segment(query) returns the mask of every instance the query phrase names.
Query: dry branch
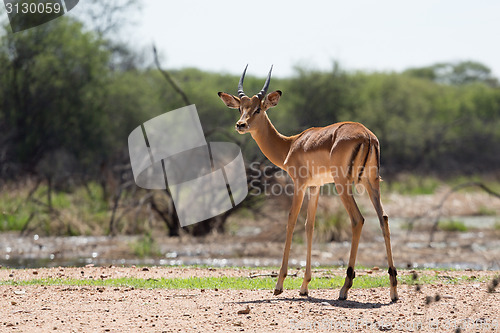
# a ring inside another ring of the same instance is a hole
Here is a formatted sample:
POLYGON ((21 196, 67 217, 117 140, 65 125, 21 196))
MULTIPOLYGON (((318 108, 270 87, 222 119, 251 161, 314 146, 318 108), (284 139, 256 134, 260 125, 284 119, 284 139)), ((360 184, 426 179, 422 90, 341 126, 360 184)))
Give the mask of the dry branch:
POLYGON ((162 69, 159 62, 157 51, 157 50, 154 44, 153 46, 154 58, 157 69, 161 72, 164 77, 174 89, 182 98, 186 105, 190 105, 192 104, 189 100, 186 94, 180 87, 173 79, 168 72, 162 69))
POLYGON ((429 244, 433 241, 434 234, 438 227, 441 218, 443 206, 452 194, 464 188, 469 187, 477 187, 492 196, 500 199, 500 194, 494 191, 483 183, 481 182, 469 182, 461 184, 455 186, 447 193, 443 197, 439 203, 421 214, 408 219, 409 229, 408 227, 407 237, 413 229, 413 226, 416 221, 426 218, 430 218, 436 211, 437 214, 433 222, 433 226, 430 233, 430 237, 429 244))
MULTIPOLYGON (((253 274, 249 275, 249 278, 266 277, 278 277, 279 274, 277 272, 273 272, 271 273, 265 273, 253 274)), ((294 273, 286 275, 289 277, 297 277, 298 272, 296 272, 294 273)))
POLYGON ((430 244, 434 238, 434 233, 438 230, 438 225, 440 221, 442 213, 442 209, 445 203, 452 194, 464 188, 469 187, 477 187, 490 195, 500 199, 500 194, 494 191, 481 182, 469 182, 457 185, 450 190, 442 199, 440 203, 433 209, 439 211, 434 221, 434 223, 430 233, 430 237, 429 242, 430 244))

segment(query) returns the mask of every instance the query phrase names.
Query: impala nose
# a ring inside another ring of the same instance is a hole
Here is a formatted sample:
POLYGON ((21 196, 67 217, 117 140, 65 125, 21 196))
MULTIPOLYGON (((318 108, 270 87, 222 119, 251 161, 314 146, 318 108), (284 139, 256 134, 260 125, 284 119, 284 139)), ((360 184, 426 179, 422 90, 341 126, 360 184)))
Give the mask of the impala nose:
POLYGON ((247 123, 245 122, 237 122, 236 125, 236 129, 239 130, 243 130, 247 127, 247 123))

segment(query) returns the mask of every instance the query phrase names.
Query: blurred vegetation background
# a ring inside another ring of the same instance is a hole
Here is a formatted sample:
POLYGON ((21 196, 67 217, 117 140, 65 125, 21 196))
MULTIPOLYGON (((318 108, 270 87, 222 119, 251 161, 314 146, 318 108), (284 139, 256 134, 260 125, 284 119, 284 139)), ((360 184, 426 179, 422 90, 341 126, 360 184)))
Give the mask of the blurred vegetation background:
MULTIPOLYGON (((103 16, 118 12, 118 7, 93 11, 101 14, 84 22, 66 16, 36 28, 13 34, 5 23, 0 32, 0 231, 14 230, 19 232, 59 235, 143 233, 148 235, 159 222, 169 236, 177 236, 182 232, 203 236, 213 230, 224 231, 226 218, 232 213, 180 230, 173 205, 167 192, 142 190, 136 187, 131 176, 127 144, 128 134, 143 122, 163 113, 184 106, 184 100, 165 79, 152 60, 153 49, 138 51, 114 38, 113 19, 105 20, 103 16)), ((402 72, 365 72, 346 70, 338 63, 333 63, 330 72, 298 67, 292 77, 272 79, 270 90, 279 89, 284 93, 278 107, 269 111, 270 119, 283 134, 291 135, 313 126, 323 126, 340 121, 362 122, 378 136, 382 149, 382 174, 389 187, 404 188, 397 180, 411 173, 410 181, 416 181, 420 187, 430 186, 435 189, 435 179, 444 181, 464 177, 489 177, 500 180, 500 84, 486 65, 472 61, 436 63, 425 68, 411 68, 402 72)), ((235 94, 239 76, 201 71, 195 68, 166 69, 171 77, 197 107, 207 139, 237 142, 242 148, 246 162, 260 161, 268 163, 249 135, 240 136, 233 130, 238 114, 223 105, 217 95, 218 90, 235 94)), ((245 84, 246 92, 259 92, 265 78, 248 75, 245 84)), ((257 210, 262 200, 250 195, 241 206, 257 210)))

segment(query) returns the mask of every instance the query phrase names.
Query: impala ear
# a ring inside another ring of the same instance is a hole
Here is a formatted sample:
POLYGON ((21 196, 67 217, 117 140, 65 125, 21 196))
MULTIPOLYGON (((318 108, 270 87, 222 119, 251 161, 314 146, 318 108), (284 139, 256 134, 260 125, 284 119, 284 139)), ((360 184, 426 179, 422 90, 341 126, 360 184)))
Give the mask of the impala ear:
POLYGON ((282 94, 283 93, 279 90, 276 91, 271 93, 270 93, 267 95, 262 103, 262 107, 265 111, 266 110, 272 107, 275 107, 278 103, 282 94))
POLYGON ((223 92, 219 92, 218 94, 221 99, 226 105, 226 106, 230 108, 237 109, 240 107, 240 99, 237 97, 223 92))

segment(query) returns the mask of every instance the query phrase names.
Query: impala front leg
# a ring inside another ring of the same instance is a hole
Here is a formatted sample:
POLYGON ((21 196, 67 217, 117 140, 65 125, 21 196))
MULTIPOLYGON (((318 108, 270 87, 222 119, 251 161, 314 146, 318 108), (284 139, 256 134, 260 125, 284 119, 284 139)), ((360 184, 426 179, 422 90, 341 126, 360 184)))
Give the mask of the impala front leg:
POLYGON ((278 279, 276 286, 275 285, 274 295, 280 295, 283 291, 283 282, 287 275, 289 254, 290 251, 293 234, 294 229, 297 219, 303 200, 305 192, 305 188, 295 182, 294 195, 288 219, 286 240, 284 250, 283 258, 278 279))

